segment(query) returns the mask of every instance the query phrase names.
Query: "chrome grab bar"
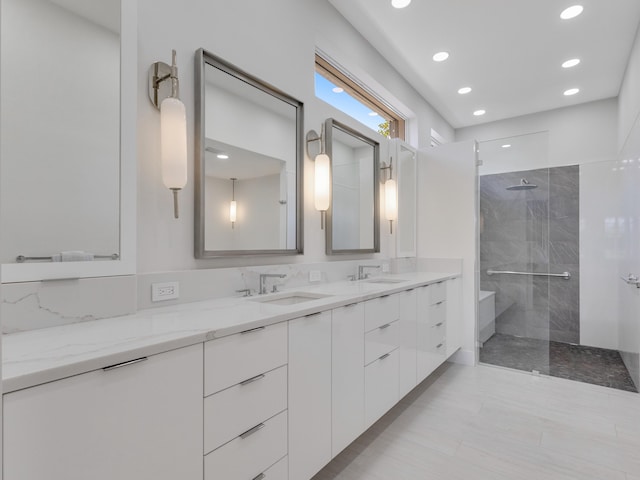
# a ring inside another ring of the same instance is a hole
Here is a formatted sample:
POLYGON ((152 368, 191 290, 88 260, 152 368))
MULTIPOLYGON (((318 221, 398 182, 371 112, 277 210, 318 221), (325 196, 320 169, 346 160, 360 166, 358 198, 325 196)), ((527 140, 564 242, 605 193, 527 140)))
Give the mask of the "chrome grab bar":
POLYGON ((636 275, 634 275, 630 273, 627 278, 624 277, 620 277, 623 281, 629 285, 633 285, 640 289, 640 278, 636 275))
POLYGON ((570 272, 565 272, 557 274, 551 273, 522 272, 511 271, 507 271, 487 270, 487 275, 502 274, 521 275, 536 276, 557 277, 562 278, 566 280, 570 280, 571 276, 570 272))

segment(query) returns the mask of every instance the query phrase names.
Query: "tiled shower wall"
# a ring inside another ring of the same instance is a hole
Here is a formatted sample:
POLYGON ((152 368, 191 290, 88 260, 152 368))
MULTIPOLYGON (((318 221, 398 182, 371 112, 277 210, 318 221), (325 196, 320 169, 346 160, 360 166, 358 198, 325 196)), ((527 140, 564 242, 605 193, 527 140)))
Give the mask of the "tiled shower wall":
POLYGON ((570 166, 488 175, 480 177, 480 244, 481 290, 496 291, 496 331, 505 334, 573 343, 580 342, 579 257, 579 166, 570 166), (541 276, 487 275, 488 269, 524 272, 557 273, 570 272, 571 280, 541 276), (506 187, 519 184, 523 177, 537 189, 510 192, 506 187))

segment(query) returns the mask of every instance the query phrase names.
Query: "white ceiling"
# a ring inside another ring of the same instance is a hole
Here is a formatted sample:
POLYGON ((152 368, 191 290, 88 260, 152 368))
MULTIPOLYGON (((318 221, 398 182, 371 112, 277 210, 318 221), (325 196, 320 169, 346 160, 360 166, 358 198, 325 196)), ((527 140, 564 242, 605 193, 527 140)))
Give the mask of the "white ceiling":
POLYGON ((393 9, 390 0, 329 0, 342 15, 373 45, 454 128, 462 127, 617 96, 640 21, 640 0, 415 0, 405 9, 393 9), (561 20, 559 14, 567 7, 578 3, 584 6, 583 14, 571 20, 561 20), (438 64, 432 60, 433 54, 442 50, 450 52, 450 59, 438 64), (561 69, 562 62, 575 57, 582 59, 581 64, 571 69, 561 69), (563 91, 574 87, 580 88, 580 93, 571 97, 564 96, 563 91), (465 86, 473 87, 473 92, 460 96, 456 91, 465 86), (488 112, 483 117, 473 117, 473 110, 484 109, 488 112))

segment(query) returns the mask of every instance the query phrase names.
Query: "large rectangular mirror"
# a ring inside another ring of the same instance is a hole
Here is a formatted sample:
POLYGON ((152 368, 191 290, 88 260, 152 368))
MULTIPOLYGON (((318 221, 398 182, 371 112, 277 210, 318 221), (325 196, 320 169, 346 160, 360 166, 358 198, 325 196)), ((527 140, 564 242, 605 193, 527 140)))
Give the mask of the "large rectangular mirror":
POLYGON ((230 256, 298 254, 302 252, 302 164, 303 104, 299 101, 203 50, 198 50, 196 57, 196 183, 195 258, 230 256))
POLYGON ((379 238, 379 143, 365 136, 348 126, 333 119, 328 119, 325 123, 325 132, 326 152, 331 159, 332 201, 327 215, 326 248, 328 255, 341 254, 374 253, 380 251, 379 238))
MULTIPOLYGON (((135 272, 135 242, 122 237, 131 229, 130 216, 122 219, 121 193, 131 200, 129 185, 135 181, 135 80, 121 89, 121 79, 135 78, 136 53, 120 54, 123 35, 135 40, 136 3, 118 0, 1 0, 1 86, 0 209, 0 256, 3 282, 113 275, 135 272)), ((127 210, 136 211, 129 204, 127 210)))

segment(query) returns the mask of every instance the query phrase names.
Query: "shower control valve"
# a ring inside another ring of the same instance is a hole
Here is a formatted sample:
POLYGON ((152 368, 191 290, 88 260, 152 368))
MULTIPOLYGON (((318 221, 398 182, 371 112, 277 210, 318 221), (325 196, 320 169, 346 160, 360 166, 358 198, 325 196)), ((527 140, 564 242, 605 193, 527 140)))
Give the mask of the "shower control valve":
POLYGON ((636 275, 634 275, 630 273, 627 278, 623 277, 620 278, 627 283, 629 285, 633 285, 640 289, 640 278, 636 275))

